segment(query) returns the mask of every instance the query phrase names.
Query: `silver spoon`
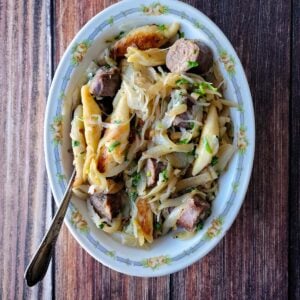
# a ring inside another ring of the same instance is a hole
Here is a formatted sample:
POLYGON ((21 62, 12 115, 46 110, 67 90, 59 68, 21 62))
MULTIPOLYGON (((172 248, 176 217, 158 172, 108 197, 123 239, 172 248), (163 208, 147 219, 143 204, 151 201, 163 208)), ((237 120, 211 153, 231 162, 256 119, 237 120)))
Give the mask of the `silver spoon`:
POLYGON ((68 185, 62 200, 49 228, 44 237, 40 245, 26 269, 24 275, 26 281, 28 286, 33 286, 37 283, 42 280, 45 275, 52 257, 57 239, 59 233, 65 216, 72 193, 72 184, 74 180, 76 172, 74 170, 69 181, 68 185))

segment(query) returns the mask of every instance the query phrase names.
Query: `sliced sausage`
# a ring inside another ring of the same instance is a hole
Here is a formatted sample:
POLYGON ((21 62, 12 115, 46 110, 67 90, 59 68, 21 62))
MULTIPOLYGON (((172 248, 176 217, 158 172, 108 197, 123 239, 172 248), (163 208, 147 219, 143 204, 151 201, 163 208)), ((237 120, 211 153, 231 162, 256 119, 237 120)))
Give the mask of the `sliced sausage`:
POLYGON ((201 199, 198 195, 195 195, 189 199, 186 206, 177 222, 177 226, 178 225, 185 228, 186 230, 191 231, 195 230, 196 227, 200 220, 204 220, 209 216, 210 212, 210 204, 206 201, 201 199))
POLYGON ((153 187, 156 183, 158 179, 160 171, 161 173, 165 167, 164 163, 163 163, 151 158, 150 157, 147 161, 146 166, 146 170, 145 168, 147 180, 147 186, 149 187, 153 187))
POLYGON ((192 97, 188 96, 185 99, 184 97, 184 102, 187 106, 187 111, 181 114, 177 115, 173 121, 172 125, 180 128, 184 128, 186 129, 190 128, 191 124, 189 122, 185 122, 185 121, 190 120, 194 120, 195 118, 193 115, 193 105, 195 105, 195 102, 192 97))
POLYGON ((195 68, 195 70, 201 74, 205 73, 209 70, 213 63, 213 56, 212 52, 208 46, 201 41, 195 40, 179 39, 171 46, 167 54, 166 59, 166 64, 169 70, 174 73, 182 73, 186 72, 190 69, 195 68))
POLYGON ((120 212, 122 204, 122 200, 120 195, 118 194, 110 194, 96 193, 92 195, 91 195, 89 199, 92 206, 97 214, 102 218, 104 218, 111 222, 113 218, 117 216, 120 212))
POLYGON ((108 68, 104 66, 99 69, 90 83, 90 93, 95 96, 98 97, 102 97, 106 96, 111 97, 115 96, 116 93, 119 88, 121 79, 119 69, 116 67, 110 67, 108 68))

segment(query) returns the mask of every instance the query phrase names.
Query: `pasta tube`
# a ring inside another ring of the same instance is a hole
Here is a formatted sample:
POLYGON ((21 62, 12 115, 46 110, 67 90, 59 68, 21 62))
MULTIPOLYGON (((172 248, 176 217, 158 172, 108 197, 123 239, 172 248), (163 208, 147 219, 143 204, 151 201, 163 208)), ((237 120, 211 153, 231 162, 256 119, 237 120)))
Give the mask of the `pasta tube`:
POLYGON ((74 117, 71 123, 71 134, 70 134, 72 141, 72 146, 74 157, 73 164, 75 168, 76 172, 76 176, 73 185, 74 188, 79 186, 84 183, 83 174, 83 168, 85 159, 86 149, 86 144, 84 134, 84 125, 82 120, 83 116, 83 109, 82 105, 78 105, 74 112, 74 117))
POLYGON ((217 110, 215 106, 211 105, 209 109, 208 113, 202 132, 199 144, 196 150, 197 157, 194 163, 192 171, 192 175, 194 176, 198 174, 205 167, 211 162, 213 156, 218 152, 219 144, 218 138, 219 136, 219 130, 218 117, 217 110))
POLYGON ((86 157, 83 169, 83 180, 86 181, 91 159, 95 157, 98 145, 102 130, 101 119, 101 111, 94 99, 91 95, 89 91, 89 85, 84 85, 81 89, 81 95, 83 107, 83 117, 85 132, 85 138, 87 146, 86 157))

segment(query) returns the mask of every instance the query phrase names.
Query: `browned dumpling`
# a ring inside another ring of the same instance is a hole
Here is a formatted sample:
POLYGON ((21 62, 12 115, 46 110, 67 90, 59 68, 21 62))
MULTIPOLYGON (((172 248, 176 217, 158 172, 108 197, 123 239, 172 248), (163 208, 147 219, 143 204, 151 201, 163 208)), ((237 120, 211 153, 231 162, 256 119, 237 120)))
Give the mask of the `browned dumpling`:
POLYGON ((174 23, 169 26, 163 25, 164 26, 154 25, 148 25, 137 28, 132 30, 124 37, 118 41, 117 41, 112 50, 112 57, 116 58, 124 57, 127 52, 127 48, 131 46, 135 46, 141 50, 146 50, 152 48, 159 48, 168 42, 170 38, 171 38, 177 34, 179 27, 179 23, 174 23))

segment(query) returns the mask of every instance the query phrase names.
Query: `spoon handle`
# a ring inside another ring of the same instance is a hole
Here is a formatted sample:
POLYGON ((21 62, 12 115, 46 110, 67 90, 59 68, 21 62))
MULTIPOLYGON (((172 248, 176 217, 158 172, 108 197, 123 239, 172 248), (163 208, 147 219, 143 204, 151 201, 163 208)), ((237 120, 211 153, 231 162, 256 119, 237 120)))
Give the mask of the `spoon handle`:
POLYGON ((44 237, 40 245, 26 269, 24 276, 28 286, 34 286, 38 282, 43 279, 45 275, 49 265, 51 258, 53 254, 58 235, 60 231, 68 206, 72 193, 72 184, 74 180, 76 172, 75 173, 75 169, 72 174, 66 190, 62 200, 49 228, 44 237))

